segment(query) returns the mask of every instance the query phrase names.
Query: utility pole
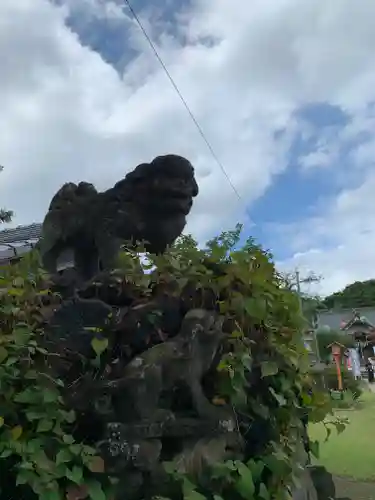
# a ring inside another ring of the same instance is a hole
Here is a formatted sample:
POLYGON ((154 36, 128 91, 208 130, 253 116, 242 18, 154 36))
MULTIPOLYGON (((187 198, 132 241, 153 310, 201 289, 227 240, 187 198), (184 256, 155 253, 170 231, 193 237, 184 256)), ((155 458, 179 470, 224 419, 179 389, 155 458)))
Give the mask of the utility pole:
MULTIPOLYGON (((301 314, 303 314, 303 306, 301 288, 301 283, 310 283, 318 280, 318 278, 314 276, 309 276, 302 280, 300 278, 300 273, 298 269, 296 269, 295 272, 295 282, 298 296, 299 300, 300 310, 301 314)), ((317 360, 320 364, 321 359, 320 356, 319 345, 317 339, 317 335, 315 327, 313 330, 313 337, 314 339, 316 352, 317 360)))
POLYGON ((301 292, 300 281, 300 274, 298 270, 298 268, 295 272, 295 276, 297 289, 297 292, 300 299, 301 307, 302 308, 301 292))

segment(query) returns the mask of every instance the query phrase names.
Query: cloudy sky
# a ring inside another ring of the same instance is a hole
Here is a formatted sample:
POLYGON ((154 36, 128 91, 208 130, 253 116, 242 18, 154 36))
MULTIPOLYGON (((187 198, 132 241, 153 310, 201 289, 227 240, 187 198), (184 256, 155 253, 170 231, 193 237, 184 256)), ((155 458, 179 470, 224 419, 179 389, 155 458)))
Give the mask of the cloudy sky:
POLYGON ((281 268, 312 271, 325 277, 318 290, 328 294, 353 281, 374 277, 375 235, 375 1, 340 0, 251 0, 131 0, 133 5, 175 81, 227 171, 242 200, 237 197, 203 141, 123 0, 0 0, 0 163, 6 167, 0 178, 0 204, 16 211, 14 225, 41 221, 53 193, 66 181, 89 180, 104 190, 142 161, 149 161, 156 155, 172 152, 187 156, 195 166, 201 191, 189 220, 188 230, 201 241, 242 221, 247 235, 255 236, 265 247, 272 250, 281 268))

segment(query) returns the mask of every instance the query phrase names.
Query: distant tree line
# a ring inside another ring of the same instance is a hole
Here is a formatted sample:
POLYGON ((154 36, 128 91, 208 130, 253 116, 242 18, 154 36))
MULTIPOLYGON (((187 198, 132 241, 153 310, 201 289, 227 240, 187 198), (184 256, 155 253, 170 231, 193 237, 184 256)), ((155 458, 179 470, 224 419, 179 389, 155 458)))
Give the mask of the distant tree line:
POLYGON ((375 278, 361 282, 357 281, 347 286, 341 291, 333 293, 322 300, 320 307, 331 309, 351 308, 368 307, 375 306, 375 278))

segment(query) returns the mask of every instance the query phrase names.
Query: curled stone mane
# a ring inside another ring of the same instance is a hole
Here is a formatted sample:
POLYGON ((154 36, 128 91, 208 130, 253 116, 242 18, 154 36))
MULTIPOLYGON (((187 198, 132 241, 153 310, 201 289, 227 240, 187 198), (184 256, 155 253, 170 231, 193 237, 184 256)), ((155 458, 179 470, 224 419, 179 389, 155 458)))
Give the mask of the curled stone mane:
POLYGON ((145 207, 152 206, 157 210, 163 209, 165 203, 169 204, 176 202, 175 207, 178 207, 178 201, 185 201, 186 205, 185 211, 187 216, 192 204, 192 198, 198 195, 198 186, 195 181, 194 176, 194 168, 188 160, 182 157, 175 155, 170 155, 166 156, 158 156, 150 163, 143 163, 139 165, 123 179, 115 184, 111 191, 126 200, 130 202, 136 203, 140 206, 145 207))

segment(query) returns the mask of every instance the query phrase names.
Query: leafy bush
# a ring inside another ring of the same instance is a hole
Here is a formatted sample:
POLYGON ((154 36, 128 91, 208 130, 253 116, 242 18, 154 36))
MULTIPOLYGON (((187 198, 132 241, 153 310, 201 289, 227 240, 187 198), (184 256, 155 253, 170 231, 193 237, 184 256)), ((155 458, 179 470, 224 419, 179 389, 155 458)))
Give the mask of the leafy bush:
POLYGON ((250 238, 242 248, 237 248, 241 229, 237 227, 235 231, 222 234, 220 238, 209 241, 205 250, 199 250, 189 237, 186 246, 180 240, 168 255, 153 260, 157 268, 151 279, 159 281, 161 276, 168 277, 167 282, 175 281, 181 284, 192 280, 195 289, 202 290, 203 299, 207 290, 214 291, 218 299, 221 313, 234 322, 228 340, 229 352, 224 352, 218 368, 223 378, 217 390, 219 397, 230 401, 238 412, 240 423, 248 422, 247 440, 256 435, 249 445, 243 462, 229 461, 210 470, 211 478, 209 489, 200 484, 194 484, 193 478, 180 478, 184 496, 238 499, 283 498, 286 494, 286 487, 297 467, 296 454, 304 432, 302 421, 306 411, 312 421, 322 421, 330 408, 329 398, 320 392, 316 392, 307 372, 309 363, 301 335, 304 324, 297 295, 284 287, 283 279, 276 271, 270 254, 264 251, 250 238))
MULTIPOLYGON (((355 399, 358 399, 361 395, 363 391, 362 384, 360 380, 356 380, 353 375, 350 371, 343 367, 342 367, 341 371, 344 390, 349 390, 352 394, 355 399)), ((323 373, 327 389, 332 390, 337 390, 338 388, 337 371, 335 366, 328 366, 323 373)))
MULTIPOLYGON (((239 250, 240 226, 208 242, 206 250, 199 250, 191 237, 183 237, 163 256, 151 256, 147 274, 142 273, 137 255, 124 254, 121 262, 127 271, 127 279, 146 291, 157 284, 190 300, 187 291, 191 289, 191 300, 200 300, 200 307, 218 307, 226 319, 226 337, 221 360, 217 368, 216 398, 232 403, 247 443, 244 460, 215 464, 207 473, 207 480, 202 482, 178 472, 174 464, 166 464, 172 479, 179 488, 178 498, 201 500, 205 498, 224 499, 256 499, 285 498, 298 464, 296 458, 304 430, 303 419, 307 411, 312 421, 323 420, 329 409, 328 398, 315 391, 307 372, 308 362, 302 340, 301 331, 304 323, 296 295, 282 287, 271 256, 249 239, 239 250)), ((3 268, 0 279, 0 418, 1 500, 12 498, 32 498, 31 491, 42 500, 80 499, 88 497, 97 500, 108 498, 110 485, 103 473, 104 465, 93 449, 75 441, 72 435, 76 415, 66 410, 62 396, 63 381, 51 378, 43 368, 48 353, 40 348, 39 339, 44 332, 39 328, 41 307, 45 301, 54 299, 48 291, 48 284, 35 254, 30 254, 17 265, 3 268)))
POLYGON ((345 308, 350 309, 364 307, 373 307, 375 304, 375 280, 371 279, 361 282, 357 281, 348 285, 342 290, 334 293, 326 297, 322 302, 326 309, 340 309, 345 308))
POLYGON ((99 483, 91 472, 103 468, 99 457, 95 456, 95 450, 74 441, 69 431, 75 419, 74 412, 66 411, 61 395, 62 381, 50 378, 40 370, 42 359, 48 353, 39 346, 38 337, 43 333, 36 327, 40 321, 39 315, 43 301, 49 295, 46 286, 46 277, 40 268, 37 256, 33 253, 23 258, 19 264, 4 266, 0 274, 0 453, 1 466, 0 487, 0 498, 6 500, 13 498, 39 498, 45 500, 58 500, 65 498, 79 486, 84 484, 88 495, 94 500, 104 500, 105 496, 99 483))
POLYGON ((358 395, 347 389, 342 392, 341 397, 334 400, 333 404, 334 408, 339 409, 347 409, 355 407, 358 401, 358 395))

